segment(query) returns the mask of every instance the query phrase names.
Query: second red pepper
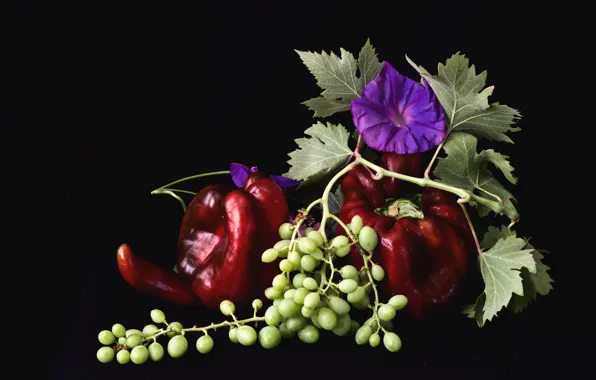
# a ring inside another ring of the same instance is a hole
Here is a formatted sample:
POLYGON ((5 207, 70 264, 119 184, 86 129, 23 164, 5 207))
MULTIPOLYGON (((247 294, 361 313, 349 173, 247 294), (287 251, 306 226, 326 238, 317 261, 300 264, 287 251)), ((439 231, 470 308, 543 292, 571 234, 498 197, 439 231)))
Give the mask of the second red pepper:
MULTIPOLYGON (((473 238, 464 213, 452 194, 432 188, 424 189, 418 206, 409 199, 397 199, 415 188, 396 179, 386 177, 381 180, 374 180, 366 167, 358 166, 345 176, 341 184, 345 200, 339 216, 344 223, 349 223, 356 214, 363 219, 363 225, 372 227, 379 237, 379 243, 371 258, 385 269, 386 274, 379 287, 384 296, 389 297, 396 294, 404 294, 408 299, 408 309, 415 317, 420 317, 427 311, 447 302, 458 290, 468 270, 468 253, 474 245, 473 238)), ((384 153, 382 157, 381 167, 410 176, 422 176, 421 155, 401 155, 384 153)), ((358 268, 362 267, 363 259, 354 246, 347 259, 358 268)), ((337 226, 337 235, 347 235, 342 227, 337 226)))

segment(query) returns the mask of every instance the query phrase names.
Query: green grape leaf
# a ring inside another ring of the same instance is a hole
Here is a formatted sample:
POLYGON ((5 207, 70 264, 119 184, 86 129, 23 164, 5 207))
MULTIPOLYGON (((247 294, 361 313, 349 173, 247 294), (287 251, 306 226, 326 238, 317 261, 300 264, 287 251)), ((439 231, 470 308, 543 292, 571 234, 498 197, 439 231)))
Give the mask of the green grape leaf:
POLYGON ((447 157, 439 158, 433 173, 437 178, 439 182, 458 187, 473 192, 480 197, 495 201, 490 208, 482 204, 472 203, 478 210, 480 216, 487 216, 491 210, 499 214, 505 214, 511 219, 516 219, 519 215, 512 201, 516 200, 511 193, 501 185, 488 168, 490 162, 503 171, 506 176, 511 176, 513 169, 507 160, 508 157, 492 151, 482 151, 477 154, 477 138, 469 133, 459 132, 453 132, 446 140, 444 147, 447 157), (503 209, 499 210, 497 200, 493 195, 498 196, 503 202, 503 209))
POLYGON ((295 140, 299 148, 289 154, 290 159, 288 162, 291 166, 288 172, 282 175, 295 180, 302 181, 301 186, 314 182, 347 163, 353 153, 349 147, 348 142, 350 135, 346 128, 340 124, 336 125, 329 123, 325 125, 319 122, 305 130, 305 134, 313 137, 309 138, 300 138, 295 140))
POLYGON ((486 294, 482 293, 477 299, 475 303, 470 305, 465 306, 462 310, 462 313, 466 314, 467 318, 475 319, 479 327, 482 327, 484 323, 483 316, 484 314, 483 309, 485 304, 486 298, 486 294))
POLYGON ((318 85, 323 91, 319 97, 302 102, 313 112, 315 117, 328 117, 338 112, 349 111, 351 100, 358 98, 361 94, 365 85, 375 78, 381 70, 382 66, 377 57, 375 50, 368 39, 358 55, 358 61, 354 58, 353 54, 342 48, 338 57, 334 52, 326 53, 305 52, 296 50, 300 58, 314 76, 318 85))
POLYGON ((526 248, 532 250, 531 252, 536 265, 536 272, 534 273, 530 272, 527 268, 522 268, 521 272, 524 288, 523 295, 518 295, 514 294, 510 306, 513 313, 518 313, 526 309, 531 302, 536 300, 538 294, 545 296, 553 289, 552 283, 555 283, 548 272, 550 268, 542 262, 544 256, 528 242, 526 248))
POLYGON ((492 149, 481 151, 479 155, 481 159, 491 163, 501 171, 506 179, 513 184, 517 184, 517 178, 513 174, 514 169, 508 160, 509 156, 502 155, 501 153, 496 152, 492 149))
POLYGON ((342 191, 340 186, 339 185, 335 191, 336 192, 330 192, 329 195, 328 203, 329 207, 329 212, 332 214, 336 214, 336 216, 340 212, 344 202, 344 195, 342 191))
POLYGON ((491 321, 494 316, 510 303, 514 295, 524 296, 524 286, 521 272, 524 268, 531 274, 537 274, 537 266, 532 253, 533 249, 524 248, 527 244, 526 240, 510 235, 506 237, 500 237, 491 249, 480 251, 479 256, 480 267, 485 286, 484 293, 484 299, 480 296, 474 305, 467 306, 463 311, 470 317, 473 310, 479 326, 483 326, 486 321, 491 321), (482 308, 478 305, 483 302, 482 308))
POLYGON ((332 115, 338 112, 342 112, 350 110, 350 101, 341 100, 327 99, 323 97, 316 97, 301 103, 307 106, 309 110, 314 111, 314 117, 327 117, 332 115))
POLYGON ((516 236, 516 232, 508 229, 506 225, 503 225, 499 227, 489 226, 487 231, 484 235, 482 240, 480 243, 481 248, 486 250, 489 249, 495 245, 499 239, 505 238, 509 236, 516 236))
POLYGON ((519 111, 510 107, 496 103, 489 104, 488 99, 493 93, 494 86, 485 87, 487 75, 486 70, 477 75, 475 65, 469 65, 469 59, 457 52, 444 63, 438 63, 438 73, 434 75, 430 74, 427 70, 415 64, 410 58, 406 56, 407 61, 427 80, 445 111, 449 121, 449 130, 468 131, 476 136, 498 141, 514 143, 506 133, 520 131, 520 128, 511 126, 522 117, 519 111))

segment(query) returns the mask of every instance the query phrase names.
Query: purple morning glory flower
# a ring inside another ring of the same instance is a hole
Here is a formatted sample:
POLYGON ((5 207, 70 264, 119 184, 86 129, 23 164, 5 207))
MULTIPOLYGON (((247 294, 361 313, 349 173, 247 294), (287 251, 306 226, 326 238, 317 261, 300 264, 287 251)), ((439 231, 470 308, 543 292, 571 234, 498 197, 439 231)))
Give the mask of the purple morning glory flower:
MULTIPOLYGON (((254 166, 250 168, 248 166, 238 163, 231 163, 230 168, 230 172, 232 179, 234 183, 237 187, 242 188, 248 177, 251 173, 259 172, 258 167, 254 166)), ((297 181, 281 176, 270 175, 269 178, 283 189, 287 188, 294 187, 300 184, 300 181, 297 181)))
POLYGON ((423 85, 400 74, 389 63, 384 62, 380 73, 375 79, 365 86, 362 96, 352 101, 351 110, 354 124, 368 146, 378 151, 408 154, 427 151, 439 145, 447 134, 447 120, 443 109, 429 85, 425 79, 423 85))

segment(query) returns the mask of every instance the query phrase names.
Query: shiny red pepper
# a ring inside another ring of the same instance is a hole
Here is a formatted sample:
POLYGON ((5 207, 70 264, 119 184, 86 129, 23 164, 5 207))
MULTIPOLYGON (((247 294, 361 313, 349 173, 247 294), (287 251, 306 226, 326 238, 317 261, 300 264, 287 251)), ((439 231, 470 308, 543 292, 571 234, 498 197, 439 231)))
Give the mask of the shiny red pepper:
MULTIPOLYGON (((433 188, 425 188, 417 201, 406 197, 411 190, 420 192, 421 188, 408 186, 402 181, 388 177, 378 180, 373 179, 370 172, 365 167, 357 166, 340 183, 345 200, 339 216, 344 223, 350 223, 353 216, 358 215, 362 218, 364 226, 372 226, 379 238, 379 243, 372 256, 373 261, 385 268, 385 277, 379 284, 380 292, 387 297, 397 294, 404 294, 408 299, 407 309, 416 317, 421 317, 428 311, 435 310, 437 306, 444 304, 455 295, 467 274, 469 252, 474 246, 473 238, 464 213, 452 194, 433 188)), ((399 155, 392 153, 383 153, 380 166, 393 171, 413 176, 422 176, 421 154, 399 155)), ((348 256, 348 262, 360 269, 364 263, 359 251, 354 246, 348 256)), ((337 234, 345 235, 343 228, 338 225, 337 234)))
POLYGON ((251 173, 240 190, 224 185, 213 185, 205 187, 192 200, 182 220, 178 243, 177 266, 178 273, 157 268, 133 256, 127 245, 119 248, 118 263, 121 274, 128 283, 137 289, 175 303, 186 305, 202 304, 213 309, 218 308, 221 301, 229 299, 240 306, 248 304, 255 297, 261 296, 279 270, 276 265, 262 263, 261 258, 263 251, 272 246, 279 240, 278 230, 280 225, 288 220, 289 212, 283 191, 278 185, 261 173, 251 173), (128 262, 144 263, 128 266, 128 262), (119 253, 127 251, 127 256, 119 253))

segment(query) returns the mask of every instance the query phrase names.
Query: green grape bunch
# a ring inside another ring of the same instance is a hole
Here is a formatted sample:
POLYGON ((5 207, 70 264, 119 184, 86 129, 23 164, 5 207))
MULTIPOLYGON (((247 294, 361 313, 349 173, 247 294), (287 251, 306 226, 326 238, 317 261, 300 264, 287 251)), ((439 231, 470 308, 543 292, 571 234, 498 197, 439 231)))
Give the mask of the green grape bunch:
POLYGON ((265 349, 277 348, 284 339, 296 338, 305 344, 313 344, 319 341, 321 334, 328 333, 344 337, 351 336, 356 345, 383 346, 390 352, 398 352, 402 346, 401 338, 394 331, 393 321, 399 311, 407 305, 407 298, 402 295, 395 295, 385 302, 381 302, 376 284, 384 279, 385 270, 373 260, 372 254, 378 243, 378 236, 371 227, 363 227, 361 216, 355 216, 347 226, 339 221, 350 237, 340 235, 327 239, 324 229, 316 230, 310 226, 300 233, 301 220, 296 223, 284 223, 279 228, 280 241, 262 253, 261 261, 279 266, 280 273, 273 278, 271 285, 263 292, 270 305, 265 308, 262 299, 256 299, 252 302, 253 316, 242 320, 237 318, 235 304, 227 299, 220 303, 221 315, 232 319, 202 327, 195 326, 186 328, 179 322, 168 323, 162 310, 151 310, 150 317, 153 323, 144 326, 142 330, 125 328, 122 324, 116 323, 108 330, 101 331, 97 337, 102 346, 97 352, 97 359, 102 363, 112 362, 142 364, 149 361, 158 362, 167 354, 174 359, 180 358, 188 351, 189 345, 188 337, 190 332, 200 332, 200 336, 192 343, 200 354, 208 354, 215 348, 214 333, 217 329, 228 328, 228 338, 232 343, 248 346, 258 344, 265 349), (339 268, 335 266, 336 258, 345 257, 354 245, 361 252, 364 264, 360 269, 346 264, 339 268), (370 310, 372 315, 361 324, 355 317, 355 311, 370 310), (157 339, 169 339, 163 346, 157 339))

